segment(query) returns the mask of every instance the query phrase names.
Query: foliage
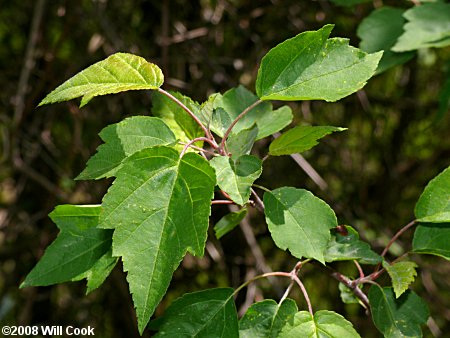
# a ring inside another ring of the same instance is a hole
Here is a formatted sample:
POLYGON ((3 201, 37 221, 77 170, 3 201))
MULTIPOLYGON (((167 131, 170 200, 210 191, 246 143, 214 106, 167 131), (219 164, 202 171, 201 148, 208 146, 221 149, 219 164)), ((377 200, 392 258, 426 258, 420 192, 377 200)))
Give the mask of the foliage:
MULTIPOLYGON (((302 266, 314 260, 327 265, 365 307, 370 306, 375 325, 385 336, 402 335, 418 336, 429 315, 422 300, 412 291, 405 291, 414 275, 413 262, 388 263, 384 257, 398 236, 394 236, 381 255, 376 254, 352 227, 339 226, 334 212, 329 205, 305 189, 285 187, 272 190, 253 184, 261 175, 264 163, 252 151, 255 142, 282 130, 294 120, 288 105, 274 110, 268 100, 315 100, 336 101, 359 90, 374 73, 383 71, 378 64, 382 53, 369 54, 348 45, 347 39, 328 38, 333 26, 327 25, 317 31, 304 32, 270 50, 262 60, 256 82, 256 96, 241 85, 223 94, 213 94, 202 105, 179 93, 161 90, 163 75, 157 66, 131 54, 114 54, 71 78, 44 99, 42 104, 82 97, 81 107, 95 96, 137 89, 153 89, 153 117, 136 116, 105 128, 100 135, 103 142, 78 179, 115 178, 100 206, 64 206, 70 210, 95 210, 95 215, 78 214, 74 224, 51 217, 62 231, 21 286, 44 285, 88 278, 88 292, 100 285, 120 258, 122 262, 137 313, 139 331, 142 333, 166 291, 173 273, 187 252, 203 256, 212 202, 245 206, 239 213, 229 217, 217 228, 228 234, 253 206, 264 212, 272 238, 278 247, 303 260, 290 272, 276 272, 259 277, 277 276, 288 277, 299 286, 308 304, 309 297, 297 274, 302 266), (374 273, 352 280, 328 263, 348 260, 375 266, 374 273), (379 265, 382 257, 384 267, 392 278, 396 299, 391 289, 372 286, 367 297, 361 286, 378 278, 383 272, 379 265), (74 242, 76 252, 95 254, 77 264, 64 264, 68 256, 55 254, 74 242), (255 188, 266 190, 262 203, 255 188), (401 277, 405 267, 403 263, 408 263, 406 277, 401 277), (211 131, 222 139, 218 144, 211 131), (78 243, 73 236, 87 239, 78 243), (386 316, 387 308, 393 316, 386 316), (406 320, 410 325, 399 325, 406 320), (138 72, 143 78, 134 77, 138 72)), ((174 301, 163 316, 149 325, 160 335, 216 336, 231 337, 250 332, 255 335, 290 336, 294 335, 311 336, 317 331, 331 332, 331 336, 359 336, 349 321, 333 311, 298 311, 292 300, 286 298, 278 304, 270 299, 252 305, 239 323, 233 297, 253 279, 236 289, 213 289, 187 294, 174 301)), ((413 251, 448 257, 448 211, 445 206, 449 197, 447 169, 427 186, 416 206, 416 220, 403 229, 419 224, 414 235, 413 251)), ((310 149, 324 136, 344 128, 324 126, 301 126, 290 129, 270 144, 267 156, 287 155, 310 149), (307 129, 319 132, 305 135, 307 129)), ((376 45, 376 49, 391 49, 391 43, 376 45)))

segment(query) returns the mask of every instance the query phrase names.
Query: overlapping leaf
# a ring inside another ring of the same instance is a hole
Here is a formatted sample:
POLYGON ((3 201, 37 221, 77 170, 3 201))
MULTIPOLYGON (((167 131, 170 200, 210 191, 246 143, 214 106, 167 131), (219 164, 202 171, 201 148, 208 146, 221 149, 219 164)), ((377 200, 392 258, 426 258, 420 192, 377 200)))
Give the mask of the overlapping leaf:
POLYGON ((291 338, 295 337, 310 338, 324 337, 333 338, 359 338, 360 336, 353 327, 351 323, 342 316, 332 311, 322 310, 316 312, 313 317, 308 311, 301 311, 295 314, 293 321, 288 321, 278 336, 280 338, 291 338))
POLYGON ((113 255, 122 257, 124 268, 128 273, 127 278, 137 313, 139 332, 143 331, 154 310, 166 291, 174 271, 187 251, 198 256, 203 254, 207 233, 210 204, 215 184, 214 172, 205 159, 195 153, 189 153, 180 158, 179 153, 172 148, 164 147, 147 148, 128 157, 116 174, 116 179, 103 200, 103 212, 100 219, 100 226, 104 228, 114 228, 113 243, 113 255))
POLYGON ((227 148, 228 152, 232 154, 232 158, 235 159, 243 155, 248 155, 250 152, 257 137, 258 133, 258 128, 256 124, 251 127, 247 129, 244 129, 235 134, 236 133, 231 133, 227 141, 227 148))
POLYGON ((324 255, 326 263, 327 262, 350 260, 356 260, 363 264, 377 264, 381 262, 381 256, 371 250, 370 244, 360 240, 358 232, 353 228, 349 226, 346 226, 348 234, 345 235, 341 234, 334 230, 331 230, 332 236, 324 255))
POLYGON ((284 133, 270 144, 269 149, 269 154, 273 156, 287 155, 295 153, 299 153, 310 149, 319 143, 316 141, 333 132, 346 130, 346 128, 327 126, 297 126, 284 133))
POLYGON ((416 270, 417 264, 413 262, 409 261, 403 261, 392 264, 393 265, 383 262, 383 266, 391 278, 394 291, 397 299, 408 289, 410 284, 414 281, 417 274, 416 270))
MULTIPOLYGON (((222 95, 218 94, 214 94, 204 105, 203 114, 211 116, 211 122, 210 127, 213 132, 222 137, 233 121, 248 107, 257 101, 258 97, 241 85, 229 90, 222 95)), ((257 140, 264 138, 282 129, 291 123, 293 118, 291 110, 288 106, 284 106, 276 110, 272 110, 272 104, 268 102, 263 102, 252 109, 241 119, 237 123, 233 128, 233 133, 236 134, 245 129, 250 129, 255 123, 258 129, 257 140)))
POLYGON ((217 178, 217 183, 220 188, 230 196, 233 201, 240 205, 243 205, 249 201, 251 187, 254 181, 261 175, 262 169, 262 161, 256 157, 249 155, 244 155, 235 160, 226 156, 222 156, 214 157, 210 162, 211 166, 215 169, 217 178))
POLYGON ((288 321, 292 320, 298 309, 296 303, 291 299, 285 299, 281 304, 277 304, 274 300, 268 299, 251 305, 239 322, 239 338, 276 338, 281 330, 288 321))
POLYGON ((103 60, 92 65, 77 74, 62 84, 49 94, 40 102, 39 106, 51 103, 70 100, 78 97, 82 97, 80 107, 86 105, 92 98, 96 96, 117 93, 130 90, 155 89, 159 88, 163 83, 164 77, 160 68, 154 64, 150 63, 143 58, 132 54, 124 53, 116 53, 103 60))
POLYGON ((403 32, 403 24, 406 21, 403 16, 404 10, 399 8, 393 8, 388 6, 384 6, 371 12, 369 16, 364 19, 358 27, 357 34, 361 39, 360 48, 366 52, 371 53, 383 50, 383 55, 378 65, 376 73, 381 73, 389 68, 406 62, 412 58, 415 54, 414 52, 408 52, 398 53, 391 51, 391 49, 403 32))
POLYGON ((112 231, 97 228, 101 207, 97 205, 93 206, 60 205, 49 216, 60 230, 58 237, 46 250, 39 262, 27 276, 21 287, 34 286, 43 286, 87 278, 89 292, 100 286, 109 274, 118 259, 111 256, 112 231))
POLYGON ((156 326, 159 332, 153 337, 196 337, 239 338, 237 314, 233 298, 233 289, 227 288, 217 288, 186 294, 174 301, 166 310, 163 317, 159 320, 156 326))
MULTIPOLYGON (((357 296, 355 294, 352 289, 348 288, 347 286, 342 283, 339 283, 338 287, 340 292, 340 296, 343 303, 350 304, 357 304, 361 302, 357 296)), ((357 286, 362 289, 362 287, 361 283, 357 286)))
POLYGON ((435 224, 429 223, 424 223, 417 226, 415 231, 413 241, 413 248, 414 252, 419 253, 426 254, 430 254, 442 257, 450 261, 450 223, 439 223, 435 224))
POLYGON ((438 47, 442 47, 450 45, 450 3, 436 2, 413 7, 405 12, 404 16, 408 21, 404 26, 405 31, 399 38, 397 42, 391 50, 398 52, 409 51, 422 48, 438 47))
MULTIPOLYGON (((166 96, 158 92, 154 92, 152 95, 153 105, 152 110, 152 114, 162 119, 170 128, 175 134, 176 138, 183 142, 187 142, 197 137, 204 136, 201 128, 195 121, 182 107, 166 96)), ((176 92, 170 92, 172 95, 188 108, 196 115, 200 114, 200 105, 188 97, 176 92)), ((201 145, 199 142, 197 145, 201 145)))
POLYGON ((243 208, 237 212, 233 212, 226 215, 220 219, 218 223, 214 226, 215 236, 216 234, 217 239, 219 239, 228 233, 236 227, 243 220, 247 213, 247 208, 243 208))
POLYGON ((256 93, 261 100, 317 100, 336 101, 355 92, 363 87, 368 79, 374 74, 382 54, 381 52, 369 54, 348 45, 348 39, 336 38, 328 39, 334 25, 327 25, 317 31, 310 31, 302 33, 281 43, 269 51, 262 59, 256 82, 256 93))
POLYGON ((283 187, 264 194, 264 200, 266 220, 268 224, 271 235, 276 245, 283 250, 289 249, 292 255, 300 259, 303 257, 312 258, 325 263, 324 253, 331 237, 330 233, 330 229, 337 226, 337 222, 336 217, 332 209, 323 201, 315 196, 310 192, 306 190, 289 187, 283 187))
POLYGON ((118 123, 107 126, 99 133, 100 138, 105 142, 97 148, 97 153, 87 161, 87 166, 76 179, 97 179, 105 177, 110 177, 114 175, 124 158, 131 155, 136 152, 145 148, 160 145, 166 145, 176 142, 175 136, 169 128, 161 119, 152 117, 142 116, 136 116, 125 119, 118 123))
POLYGON ((425 324, 429 316, 427 304, 418 296, 413 292, 409 290, 404 293, 400 298, 396 299, 394 295, 393 289, 388 287, 382 288, 377 285, 374 285, 370 288, 368 296, 371 308, 372 317, 376 327, 386 338, 409 337, 422 337, 421 325, 425 324))

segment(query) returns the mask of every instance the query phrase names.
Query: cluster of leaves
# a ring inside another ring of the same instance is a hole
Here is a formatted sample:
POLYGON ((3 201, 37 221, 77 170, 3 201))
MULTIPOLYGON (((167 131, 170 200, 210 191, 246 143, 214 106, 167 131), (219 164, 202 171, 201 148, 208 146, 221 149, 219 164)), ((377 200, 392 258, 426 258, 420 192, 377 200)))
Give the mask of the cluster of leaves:
MULTIPOLYGON (((317 31, 304 32, 270 50, 261 61, 256 82, 256 95, 242 86, 211 95, 202 105, 185 96, 160 89, 164 81, 161 69, 141 57, 124 53, 117 53, 87 68, 58 87, 42 101, 41 105, 82 97, 81 107, 97 96, 131 90, 153 89, 153 116, 134 116, 105 128, 99 133, 103 142, 77 179, 116 178, 99 205, 80 206, 70 205, 58 206, 49 216, 62 231, 23 283, 21 287, 47 285, 87 278, 89 292, 100 286, 121 258, 137 314, 139 332, 143 332, 167 289, 173 273, 187 252, 197 256, 203 256, 212 203, 237 204, 241 210, 226 216, 214 226, 218 238, 230 232, 244 217, 248 208, 254 206, 264 212, 270 233, 276 245, 302 261, 290 272, 275 272, 269 275, 288 277, 302 289, 308 304, 308 311, 299 311, 295 302, 287 297, 291 286, 279 303, 269 299, 253 304, 239 321, 233 297, 253 280, 247 281, 239 289, 220 288, 186 294, 172 303, 163 316, 151 322, 150 327, 158 332, 157 336, 266 337, 316 336, 323 333, 331 337, 359 337, 351 323, 333 311, 313 311, 306 291, 297 274, 301 266, 312 260, 325 264, 337 261, 354 261, 358 264, 375 265, 374 273, 354 280, 339 274, 345 301, 357 301, 370 308, 375 325, 386 336, 419 336, 428 316, 426 304, 407 286, 414 280, 416 263, 403 260, 390 263, 371 249, 369 244, 360 240, 357 231, 349 226, 339 226, 335 213, 325 202, 306 190, 293 187, 283 187, 271 190, 254 184, 263 171, 263 160, 250 154, 254 142, 284 129, 294 118, 288 106, 274 110, 269 100, 315 100, 336 101, 359 90, 376 71, 382 52, 370 54, 348 45, 348 39, 329 38, 333 25, 327 25, 317 31), (366 296, 361 290, 362 284, 374 281, 384 270, 392 277, 393 288, 373 285, 366 296), (264 188, 263 201, 254 191, 253 187, 264 188), (222 195, 225 200, 213 199, 222 195)), ((416 219, 410 226, 418 223, 413 245, 413 252, 435 254, 449 259, 448 232, 450 217, 450 168, 429 183, 416 205, 416 219)), ((290 129, 270 144, 267 156, 289 155, 311 149, 323 136, 346 129, 341 127, 300 125, 290 129)))

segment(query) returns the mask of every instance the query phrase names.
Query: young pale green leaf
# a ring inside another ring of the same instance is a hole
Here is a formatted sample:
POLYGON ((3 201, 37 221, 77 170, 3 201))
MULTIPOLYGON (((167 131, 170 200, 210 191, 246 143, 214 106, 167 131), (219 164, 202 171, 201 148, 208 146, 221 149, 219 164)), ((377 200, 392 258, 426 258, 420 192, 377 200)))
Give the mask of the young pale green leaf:
MULTIPOLYGON (((203 136, 203 132, 202 129, 187 112, 176 103, 163 94, 155 91, 152 95, 153 104, 152 109, 152 114, 162 119, 175 134, 176 138, 183 142, 187 142, 198 137, 203 136)), ((188 97, 176 92, 169 92, 180 101, 196 115, 196 116, 200 114, 200 108, 199 104, 188 97)), ((195 144, 201 146, 200 142, 195 144)))
POLYGON ((97 153, 88 160, 87 167, 80 173, 76 179, 80 180, 97 179, 114 176, 123 159, 144 148, 162 145, 168 145, 174 143, 176 140, 175 136, 166 124, 159 118, 143 116, 136 116, 127 118, 118 123, 107 126, 99 133, 100 138, 106 143, 100 145, 97 149, 97 153))
POLYGON ((368 296, 371 308, 372 318, 376 327, 386 338, 409 337, 422 337, 421 325, 426 323, 429 316, 427 304, 418 296, 413 292, 409 290, 403 294, 400 298, 396 299, 392 288, 388 287, 382 288, 378 285, 374 285, 370 288, 368 296))
POLYGON ((220 188, 230 196, 233 201, 240 205, 243 205, 249 201, 251 187, 254 181, 261 175, 262 169, 262 161, 256 157, 249 155, 244 155, 235 160, 232 159, 227 156, 222 156, 214 157, 210 162, 211 166, 215 169, 217 178, 217 183, 220 188))
POLYGON ((317 100, 336 101, 355 92, 363 87, 368 79, 373 76, 381 57, 382 53, 369 54, 348 45, 348 39, 337 38, 327 39, 334 25, 327 25, 317 31, 307 31, 283 42, 269 51, 262 59, 256 82, 256 93, 261 100, 317 100))
POLYGON ((403 261, 392 264, 392 265, 384 261, 383 262, 383 266, 391 278, 393 287, 395 294, 396 298, 399 298, 408 288, 411 283, 414 282, 417 273, 415 269, 417 268, 417 264, 413 262, 409 261, 403 261))
POLYGON ((378 254, 371 250, 370 244, 360 240, 358 232, 350 226, 346 226, 348 234, 345 235, 341 234, 334 229, 331 232, 332 236, 324 255, 326 262, 352 260, 356 260, 362 264, 372 264, 372 265, 380 263, 382 259, 378 254))
POLYGON ((428 217, 441 213, 450 212, 450 167, 447 168, 429 182, 422 193, 415 207, 415 215, 417 219, 428 217))
POLYGON ((296 337, 309 338, 317 338, 321 337, 334 338, 360 338, 360 336, 353 327, 352 324, 339 314, 332 311, 322 310, 316 312, 313 317, 308 311, 301 311, 295 314, 293 321, 292 320, 288 321, 277 338, 292 338, 296 337))
POLYGON ((163 317, 158 320, 157 326, 159 332, 153 337, 202 337, 207 338, 211 337, 224 338, 238 338, 239 336, 237 313, 233 298, 233 289, 229 288, 217 288, 186 294, 174 301, 166 310, 163 317))
POLYGON ((221 218, 217 224, 214 227, 215 234, 217 239, 219 239, 228 233, 236 227, 243 220, 247 213, 247 208, 243 208, 237 212, 233 212, 228 214, 221 218))
MULTIPOLYGON (((211 116, 211 122, 210 127, 213 132, 222 137, 233 121, 248 107, 257 101, 258 97, 241 85, 236 88, 232 88, 222 95, 216 93, 210 100, 210 104, 205 104, 204 109, 213 109, 209 113, 211 116)), ((236 134, 245 129, 250 129, 255 123, 258 129, 256 140, 261 139, 281 130, 285 127, 290 124, 293 118, 292 111, 288 106, 284 106, 274 111, 270 102, 263 102, 252 109, 242 118, 236 124, 233 128, 232 132, 236 134)))
POLYGON ((297 305, 292 299, 285 299, 281 304, 277 304, 274 300, 268 299, 251 305, 239 322, 239 338, 276 338, 281 330, 288 321, 292 320, 298 310, 297 305))
POLYGON ((22 283, 20 287, 37 286, 43 286, 88 278, 88 292, 98 287, 106 278, 114 266, 117 259, 111 256, 111 247, 112 231, 97 228, 101 207, 97 205, 86 205, 82 206, 70 205, 62 205, 56 207, 54 211, 49 215, 52 220, 60 229, 60 233, 53 243, 48 247, 40 260, 22 283))
POLYGON ((408 21, 404 26, 405 31, 399 38, 397 42, 391 49, 395 52, 411 51, 422 48, 439 47, 444 47, 450 45, 450 3, 446 3, 436 2, 413 7, 405 12, 404 16, 408 21))
POLYGON ((163 84, 164 78, 163 74, 160 68, 154 64, 148 62, 143 58, 132 54, 124 53, 116 53, 103 60, 92 65, 77 74, 62 84, 49 94, 40 102, 39 106, 46 104, 70 100, 75 98, 82 97, 80 107, 86 105, 93 97, 102 95, 111 94, 132 90, 157 89, 163 84))
POLYGON ((331 133, 346 130, 347 128, 334 127, 330 126, 297 126, 284 133, 270 144, 269 149, 269 154, 273 156, 287 155, 295 153, 299 153, 310 149, 319 143, 316 141, 331 133))
POLYGON ((125 159, 121 167, 116 174, 116 179, 103 199, 103 212, 100 218, 101 228, 114 228, 113 243, 113 255, 122 257, 124 270, 128 272, 127 278, 137 313, 139 331, 142 333, 152 314, 166 291, 174 271, 187 251, 198 256, 203 255, 207 233, 211 199, 216 181, 214 171, 205 159, 195 153, 189 153, 180 158, 179 153, 172 148, 162 147, 145 148, 125 159))
POLYGON ((422 223, 450 223, 450 211, 446 211, 444 212, 439 212, 430 216, 427 216, 419 218, 415 221, 422 223))
POLYGON ((232 154, 232 158, 235 159, 243 155, 248 155, 250 152, 257 137, 259 131, 256 124, 249 128, 241 130, 237 134, 231 133, 228 138, 227 143, 227 148, 228 152, 232 154))
POLYGON ((395 8, 387 6, 384 6, 371 12, 370 15, 363 20, 358 27, 357 34, 361 40, 360 47, 365 52, 371 53, 383 50, 383 55, 378 65, 376 73, 381 73, 394 66, 405 63, 412 58, 415 54, 414 52, 408 52, 398 53, 391 51, 398 38, 403 32, 403 25, 405 21, 403 16, 404 10, 399 8, 395 8))
POLYGON ((289 249, 292 255, 300 259, 303 257, 315 259, 325 264, 324 253, 331 237, 330 233, 330 229, 337 226, 337 219, 332 209, 323 201, 315 196, 310 192, 306 190, 289 187, 283 187, 264 194, 264 200, 266 220, 268 224, 271 235, 276 245, 283 250, 289 249))
POLYGON ((450 261, 450 223, 439 223, 437 224, 425 223, 418 225, 415 231, 413 241, 413 251, 417 253, 434 255, 442 257, 450 261))

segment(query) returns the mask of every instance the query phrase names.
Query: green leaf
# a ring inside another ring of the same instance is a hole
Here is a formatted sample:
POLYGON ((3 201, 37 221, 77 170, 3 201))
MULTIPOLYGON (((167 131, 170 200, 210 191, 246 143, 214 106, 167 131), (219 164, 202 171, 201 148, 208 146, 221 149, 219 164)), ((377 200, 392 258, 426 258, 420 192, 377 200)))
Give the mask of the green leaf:
POLYGON ((393 287, 396 297, 399 298, 408 288, 411 283, 414 282, 417 273, 415 269, 417 268, 417 264, 413 262, 409 261, 403 261, 392 264, 392 265, 384 261, 383 262, 383 266, 391 278, 393 287))
POLYGON ((447 212, 450 212, 450 166, 428 183, 415 206, 415 215, 417 219, 419 219, 447 212))
POLYGON ((403 32, 403 25, 406 20, 403 17, 404 10, 387 6, 384 6, 371 12, 369 16, 364 19, 358 27, 357 34, 361 40, 360 47, 365 52, 371 53, 383 50, 383 56, 378 65, 376 73, 380 73, 394 66, 405 63, 412 58, 416 53, 410 52, 398 53, 391 51, 398 38, 403 32))
POLYGON ((258 128, 255 123, 253 126, 247 129, 244 129, 237 133, 238 134, 231 133, 227 141, 227 146, 228 152, 232 153, 232 158, 235 159, 243 155, 248 155, 252 148, 258 134, 258 128))
POLYGON ((362 264, 372 264, 372 265, 380 263, 382 259, 378 254, 371 250, 370 244, 360 240, 358 232, 350 226, 345 226, 348 232, 348 235, 343 235, 333 229, 331 232, 332 236, 324 255, 326 262, 352 260, 356 260, 362 264))
POLYGON ((307 338, 320 338, 324 337, 331 338, 357 338, 361 336, 356 332, 351 323, 339 314, 332 311, 322 310, 316 312, 313 317, 308 311, 301 311, 294 315, 294 321, 288 321, 277 338, 294 338, 298 337, 307 338))
POLYGON ((284 133, 270 144, 269 150, 269 154, 273 156, 288 155, 290 154, 303 152, 310 149, 318 144, 317 140, 333 132, 346 130, 347 128, 334 127, 330 126, 297 126, 284 133))
POLYGON ((448 223, 430 224, 432 223, 421 223, 416 229, 414 234, 413 243, 413 251, 417 253, 434 255, 442 257, 450 261, 450 224, 448 223))
POLYGON ((327 25, 317 31, 307 31, 283 42, 269 51, 262 59, 256 82, 256 91, 259 98, 263 100, 317 100, 336 101, 355 92, 363 87, 368 79, 373 76, 381 57, 382 53, 369 54, 348 45, 348 39, 337 38, 327 39, 334 25, 327 25))
MULTIPOLYGON (((152 114, 162 119, 175 134, 176 138, 183 142, 187 142, 198 137, 204 136, 202 129, 187 112, 176 103, 165 95, 155 91, 152 95, 153 106, 152 107, 152 114)), ((176 92, 169 92, 191 110, 196 116, 199 115, 200 108, 199 104, 188 97, 176 92)), ((195 145, 202 146, 201 141, 195 145)))
POLYGON ((331 0, 331 2, 333 2, 338 5, 343 6, 351 6, 362 3, 370 2, 372 0, 331 0))
POLYGON ((212 337, 223 338, 239 338, 237 313, 233 299, 233 289, 229 288, 216 288, 192 293, 188 293, 177 299, 169 306, 163 316, 159 321, 157 326, 159 331, 154 337, 201 337, 208 338, 212 337))
POLYGON ((391 50, 398 52, 408 51, 422 48, 439 47, 450 45, 450 4, 438 2, 434 3, 424 4, 420 6, 415 6, 404 13, 404 17, 409 21, 404 26, 405 31, 399 38, 397 42, 391 50))
POLYGON ((283 187, 264 194, 264 200, 266 220, 268 224, 271 235, 276 245, 283 250, 289 249, 292 255, 300 259, 304 257, 316 259, 324 264, 324 252, 331 237, 330 233, 330 229, 337 226, 337 222, 336 217, 332 209, 323 201, 315 196, 310 192, 306 190, 289 187, 283 187))
POLYGON ((87 167, 78 175, 77 180, 97 179, 114 176, 123 159, 144 148, 175 143, 176 139, 175 136, 166 124, 159 118, 143 116, 136 116, 127 118, 118 123, 107 126, 99 133, 100 138, 106 143, 100 145, 97 149, 97 153, 88 160, 87 167))
POLYGON ((45 286, 70 281, 76 281, 87 277, 88 283, 88 292, 98 287, 106 278, 114 266, 117 259, 111 256, 110 252, 111 246, 112 231, 97 228, 99 215, 101 211, 101 207, 97 205, 59 205, 49 216, 60 230, 59 235, 47 249, 41 259, 27 276, 21 287, 36 286, 45 286))
POLYGON ((232 230, 243 220, 247 213, 247 208, 243 208, 237 212, 233 212, 226 215, 220 219, 218 223, 214 226, 215 236, 216 234, 217 239, 219 239, 232 230))
MULTIPOLYGON (((343 303, 348 304, 359 304, 360 300, 356 296, 352 289, 348 288, 347 286, 342 283, 339 283, 338 287, 340 292, 340 296, 343 303)), ((360 284, 358 286, 361 290, 362 286, 361 284, 360 284)))
POLYGON ((100 218, 100 227, 105 228, 114 228, 113 243, 113 255, 122 257, 124 270, 128 272, 127 278, 137 313, 139 331, 142 333, 152 314, 166 291, 174 271, 187 251, 198 256, 203 255, 207 233, 211 199, 215 183, 214 171, 205 159, 195 153, 189 153, 180 158, 179 153, 172 148, 164 147, 154 147, 142 150, 125 159, 121 167, 116 174, 116 179, 103 199, 103 212, 100 218))
MULTIPOLYGON (((248 107, 257 101, 258 97, 241 85, 226 91, 223 95, 217 94, 210 100, 214 102, 208 106, 214 110, 210 113, 212 117, 210 128, 213 132, 222 137, 233 121, 248 107)), ((274 111, 270 102, 263 102, 252 109, 242 118, 237 123, 232 130, 234 134, 238 134, 242 130, 251 128, 255 123, 258 129, 256 140, 266 137, 282 129, 291 123, 293 116, 291 110, 288 106, 284 106, 274 111)))
POLYGON ((92 65, 77 74, 62 84, 49 94, 40 102, 39 106, 46 104, 70 100, 78 97, 82 97, 80 107, 86 105, 93 97, 103 95, 117 93, 130 90, 157 89, 163 84, 164 78, 163 74, 160 68, 154 64, 148 62, 143 58, 132 54, 124 53, 116 53, 103 60, 92 65))
POLYGON ((373 285, 370 289, 368 295, 371 308, 372 317, 375 325, 387 338, 408 337, 422 337, 421 325, 426 323, 429 316, 427 304, 418 296, 410 290, 406 291, 400 298, 396 299, 392 288, 388 287, 382 288, 377 285, 373 285))
POLYGON ((292 299, 285 299, 281 304, 277 304, 274 300, 268 299, 251 305, 239 322, 239 338, 276 338, 283 327, 288 321, 292 320, 298 310, 297 305, 292 299))
POLYGON ((214 157, 210 162, 211 166, 215 169, 217 178, 217 184, 224 192, 228 193, 232 200, 239 205, 243 205, 248 202, 250 196, 252 183, 261 175, 262 169, 262 162, 259 158, 249 155, 244 155, 235 160, 232 159, 227 156, 222 156, 214 157))
POLYGON ((443 212, 439 212, 430 216, 428 216, 422 217, 416 220, 417 222, 424 223, 444 223, 449 222, 450 224, 450 211, 447 211, 443 212))

